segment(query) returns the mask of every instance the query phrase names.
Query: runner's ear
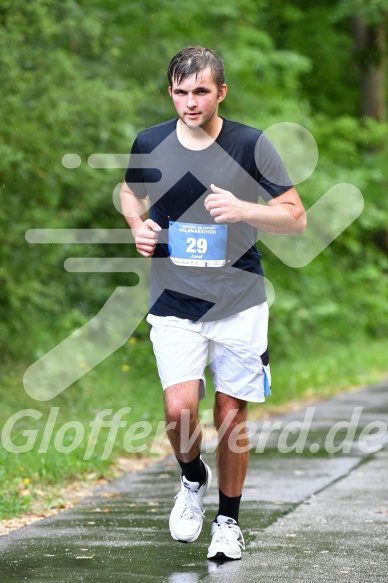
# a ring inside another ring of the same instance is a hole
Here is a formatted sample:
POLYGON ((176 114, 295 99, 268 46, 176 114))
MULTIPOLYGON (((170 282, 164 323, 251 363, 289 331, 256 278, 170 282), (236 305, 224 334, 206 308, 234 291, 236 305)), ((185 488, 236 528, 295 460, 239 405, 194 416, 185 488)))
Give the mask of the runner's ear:
POLYGON ((218 89, 218 101, 220 102, 224 100, 226 96, 227 92, 227 86, 226 84, 222 84, 218 89))

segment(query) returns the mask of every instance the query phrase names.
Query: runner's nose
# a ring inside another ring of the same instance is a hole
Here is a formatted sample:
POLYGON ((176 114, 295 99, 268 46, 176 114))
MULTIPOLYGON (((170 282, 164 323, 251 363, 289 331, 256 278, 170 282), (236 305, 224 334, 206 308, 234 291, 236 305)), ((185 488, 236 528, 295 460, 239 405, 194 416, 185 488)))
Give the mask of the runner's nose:
POLYGON ((188 97, 188 102, 187 104, 189 108, 193 108, 196 107, 196 101, 194 96, 189 94, 188 97))

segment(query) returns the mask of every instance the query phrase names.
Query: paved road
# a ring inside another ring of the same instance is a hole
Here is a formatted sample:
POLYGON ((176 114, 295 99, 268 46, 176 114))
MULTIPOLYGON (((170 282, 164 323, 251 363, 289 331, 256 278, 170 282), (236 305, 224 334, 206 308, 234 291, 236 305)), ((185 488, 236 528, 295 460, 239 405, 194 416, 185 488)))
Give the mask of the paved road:
MULTIPOLYGON (((375 583, 388 582, 388 382, 355 392, 339 396, 301 410, 260 422, 253 429, 251 458, 243 499, 241 522, 247 545, 242 561, 219 564, 206 560, 210 527, 217 505, 217 486, 213 484, 206 497, 206 516, 204 529, 196 544, 182 544, 171 540, 168 529, 168 517, 178 484, 176 463, 170 457, 142 471, 130 474, 100 489, 97 496, 84 501, 75 508, 31 525, 0 538, 0 583, 84 582, 144 583, 251 582, 330 582, 375 583)), ((215 468, 214 443, 208 442, 204 459, 215 468)))

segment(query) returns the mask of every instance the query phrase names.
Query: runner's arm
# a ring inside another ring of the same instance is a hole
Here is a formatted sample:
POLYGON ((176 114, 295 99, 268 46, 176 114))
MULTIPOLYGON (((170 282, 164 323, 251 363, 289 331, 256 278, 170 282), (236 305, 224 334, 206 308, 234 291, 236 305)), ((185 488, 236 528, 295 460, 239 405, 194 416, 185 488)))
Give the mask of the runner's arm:
POLYGON ((162 228, 152 219, 147 218, 147 209, 148 211, 147 199, 140 199, 135 196, 134 192, 130 189, 124 180, 120 193, 120 197, 122 213, 134 236, 137 250, 143 257, 149 257, 153 255, 158 238, 158 233, 162 228))
POLYGON ((267 204, 253 203, 239 199, 230 192, 215 186, 211 185, 213 192, 206 197, 205 202, 205 207, 210 213, 216 223, 223 223, 243 221, 264 231, 274 234, 299 234, 304 232, 307 223, 305 210, 296 189, 293 187, 284 193, 270 200, 267 204))

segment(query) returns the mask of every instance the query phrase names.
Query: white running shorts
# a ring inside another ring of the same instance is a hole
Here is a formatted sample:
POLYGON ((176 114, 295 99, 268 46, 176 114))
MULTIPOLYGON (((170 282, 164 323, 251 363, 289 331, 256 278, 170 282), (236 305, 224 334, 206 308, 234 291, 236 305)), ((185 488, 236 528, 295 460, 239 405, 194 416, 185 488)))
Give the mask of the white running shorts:
POLYGON ((270 395, 271 378, 268 360, 267 342, 269 305, 265 302, 224 319, 211 322, 196 322, 171 316, 162 317, 149 314, 147 320, 152 326, 150 335, 157 363, 158 370, 163 389, 182 382, 200 379, 200 399, 204 398, 206 385, 205 368, 208 363, 215 390, 245 401, 263 402, 266 396, 270 395))

